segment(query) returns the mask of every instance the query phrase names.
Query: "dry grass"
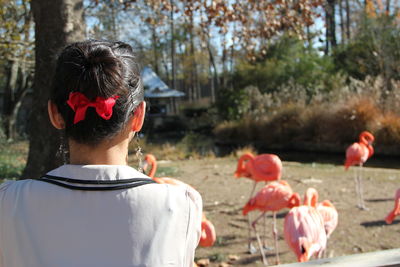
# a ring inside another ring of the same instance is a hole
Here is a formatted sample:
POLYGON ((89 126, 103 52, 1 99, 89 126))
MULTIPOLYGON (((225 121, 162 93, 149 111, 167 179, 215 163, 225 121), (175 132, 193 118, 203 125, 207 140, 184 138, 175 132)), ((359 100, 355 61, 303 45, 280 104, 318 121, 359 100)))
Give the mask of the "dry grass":
POLYGON ((377 131, 376 132, 376 138, 381 144, 386 145, 400 144, 400 116, 390 112, 387 113, 382 115, 381 119, 379 121, 379 127, 377 131))
POLYGON ((201 135, 191 134, 187 134, 180 142, 176 143, 171 143, 167 142, 162 144, 148 142, 146 137, 139 140, 139 143, 134 140, 129 144, 129 151, 130 157, 132 164, 138 164, 139 158, 134 156, 137 152, 139 146, 143 155, 150 153, 154 155, 158 160, 179 160, 188 159, 211 158, 215 157, 213 150, 213 144, 212 140, 201 135))
POLYGON ((252 146, 250 145, 248 145, 237 149, 232 152, 230 156, 235 158, 239 158, 246 153, 250 153, 254 155, 257 155, 258 153, 256 149, 252 146))

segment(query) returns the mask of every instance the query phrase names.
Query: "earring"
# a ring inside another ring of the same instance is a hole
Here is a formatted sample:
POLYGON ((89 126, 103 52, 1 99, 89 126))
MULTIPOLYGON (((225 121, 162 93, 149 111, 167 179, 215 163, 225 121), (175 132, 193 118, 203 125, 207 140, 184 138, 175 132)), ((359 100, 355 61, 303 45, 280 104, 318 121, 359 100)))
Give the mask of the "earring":
POLYGON ((64 133, 61 133, 60 136, 60 144, 58 149, 56 153, 56 157, 60 159, 61 159, 63 164, 67 164, 69 160, 69 156, 67 144, 66 139, 64 136, 64 133))
POLYGON ((138 160, 138 171, 143 173, 142 162, 143 152, 142 154, 142 149, 139 142, 140 141, 139 138, 139 134, 137 131, 135 138, 137 144, 136 155, 136 156, 138 160))

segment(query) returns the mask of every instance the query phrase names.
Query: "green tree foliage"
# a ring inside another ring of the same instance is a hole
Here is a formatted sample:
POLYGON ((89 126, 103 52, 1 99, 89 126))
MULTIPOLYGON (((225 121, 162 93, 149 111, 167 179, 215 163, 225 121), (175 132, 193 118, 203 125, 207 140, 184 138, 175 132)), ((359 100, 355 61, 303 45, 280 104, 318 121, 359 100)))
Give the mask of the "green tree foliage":
POLYGON ((280 87, 290 82, 302 87, 310 97, 315 93, 316 89, 322 86, 329 91, 332 85, 331 77, 335 72, 335 68, 333 62, 329 56, 321 56, 316 49, 310 48, 306 48, 304 42, 293 37, 283 36, 270 46, 267 51, 264 51, 264 55, 258 58, 255 62, 241 61, 237 66, 233 79, 236 88, 243 88, 249 85, 257 86, 262 93, 272 93, 278 91, 280 87))
POLYGON ((246 91, 243 89, 223 88, 218 91, 217 98, 216 106, 218 111, 218 114, 222 120, 238 120, 243 117, 248 108, 248 104, 249 100, 246 91))
POLYGON ((400 30, 396 16, 388 16, 384 14, 377 17, 369 17, 364 15, 361 19, 354 39, 348 45, 343 45, 335 51, 333 55, 337 69, 343 70, 350 76, 362 80, 367 76, 377 76, 381 74, 388 82, 392 79, 396 80, 400 80, 400 30))

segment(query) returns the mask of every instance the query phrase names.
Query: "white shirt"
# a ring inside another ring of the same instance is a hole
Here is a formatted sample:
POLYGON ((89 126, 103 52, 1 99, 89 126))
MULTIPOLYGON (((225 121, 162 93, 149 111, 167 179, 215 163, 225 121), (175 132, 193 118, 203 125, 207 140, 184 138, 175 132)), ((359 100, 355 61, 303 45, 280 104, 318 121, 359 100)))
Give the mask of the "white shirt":
MULTIPOLYGON (((193 264, 194 252, 200 238, 201 228, 202 200, 198 192, 187 186, 175 186, 163 184, 149 184, 134 188, 109 191, 90 191, 74 190, 35 180, 23 180, 19 181, 9 181, 0 185, 0 267, 126 267, 131 266, 150 267, 172 266, 187 267, 193 264)), ((131 178, 150 178, 128 166, 102 165, 65 165, 47 173, 51 175, 82 180, 115 180, 131 178)))

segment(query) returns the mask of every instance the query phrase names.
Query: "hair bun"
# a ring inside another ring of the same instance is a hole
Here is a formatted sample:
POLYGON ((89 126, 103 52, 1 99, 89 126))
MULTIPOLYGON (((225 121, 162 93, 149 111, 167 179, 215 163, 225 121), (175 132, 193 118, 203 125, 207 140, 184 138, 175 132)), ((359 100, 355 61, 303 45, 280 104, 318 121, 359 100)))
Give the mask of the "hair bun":
POLYGON ((100 45, 91 50, 92 51, 89 50, 86 56, 86 67, 96 67, 100 65, 104 66, 108 65, 113 66, 117 65, 118 61, 118 60, 115 56, 110 47, 100 45))
POLYGON ((98 96, 105 97, 110 97, 116 94, 123 93, 120 91, 114 91, 118 88, 120 89, 125 89, 121 75, 121 66, 120 61, 109 46, 98 44, 87 50, 85 54, 85 70, 83 74, 83 81, 86 89, 84 93, 90 98, 94 98, 98 96))

